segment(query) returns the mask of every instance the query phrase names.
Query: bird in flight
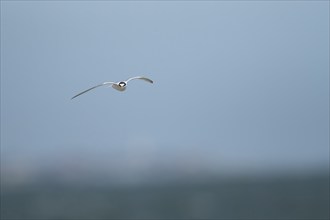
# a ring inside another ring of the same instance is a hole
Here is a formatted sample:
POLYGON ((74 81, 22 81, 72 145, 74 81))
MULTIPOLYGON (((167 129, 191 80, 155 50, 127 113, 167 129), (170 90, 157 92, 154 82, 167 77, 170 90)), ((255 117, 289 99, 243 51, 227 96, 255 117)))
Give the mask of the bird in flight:
POLYGON ((127 81, 111 82, 103 82, 103 83, 90 88, 84 91, 83 91, 76 95, 71 98, 72 99, 73 99, 89 91, 98 87, 104 86, 108 85, 109 87, 110 85, 115 89, 122 92, 126 90, 127 83, 132 80, 136 79, 140 79, 150 83, 152 83, 154 82, 150 79, 145 77, 139 76, 135 76, 137 77, 132 77, 126 80, 127 81))

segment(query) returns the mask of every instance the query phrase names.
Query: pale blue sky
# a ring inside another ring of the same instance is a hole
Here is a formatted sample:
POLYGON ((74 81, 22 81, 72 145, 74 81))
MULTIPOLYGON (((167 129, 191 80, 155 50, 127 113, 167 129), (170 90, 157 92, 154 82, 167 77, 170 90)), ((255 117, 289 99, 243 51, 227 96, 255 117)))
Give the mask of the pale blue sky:
POLYGON ((288 170, 299 171, 327 168, 329 163, 329 2, 289 1, 245 1, 182 1, 176 2, 120 1, 47 1, 1 1, 1 167, 14 176, 23 173, 28 176, 37 173, 42 169, 65 169, 71 165, 73 171, 88 167, 91 173, 97 172, 112 174, 134 173, 138 175, 162 169, 171 172, 195 173, 209 171, 219 175, 232 172, 288 170), (125 93, 120 93, 110 88, 99 88, 75 99, 69 100, 74 94, 102 82, 123 80, 136 75, 146 75, 155 81, 153 85, 138 81, 131 83, 125 93), (66 164, 59 168, 56 164, 66 164))

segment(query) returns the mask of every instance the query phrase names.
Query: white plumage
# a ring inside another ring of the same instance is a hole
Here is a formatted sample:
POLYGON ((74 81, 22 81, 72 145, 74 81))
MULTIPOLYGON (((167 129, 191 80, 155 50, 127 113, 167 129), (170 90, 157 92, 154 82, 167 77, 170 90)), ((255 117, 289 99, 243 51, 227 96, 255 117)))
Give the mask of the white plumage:
POLYGON ((135 76, 137 77, 132 77, 126 80, 127 81, 111 82, 103 82, 103 83, 92 87, 72 97, 71 99, 73 99, 89 91, 98 87, 104 86, 107 85, 111 86, 115 89, 119 91, 125 91, 126 89, 127 83, 132 80, 136 79, 140 79, 150 83, 152 83, 154 82, 150 79, 145 77, 139 76, 135 76))

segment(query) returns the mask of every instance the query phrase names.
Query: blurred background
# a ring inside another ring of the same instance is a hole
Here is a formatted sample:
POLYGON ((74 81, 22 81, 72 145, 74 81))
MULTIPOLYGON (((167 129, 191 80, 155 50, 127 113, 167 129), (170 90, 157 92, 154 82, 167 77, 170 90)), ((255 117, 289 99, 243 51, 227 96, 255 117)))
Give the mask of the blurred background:
POLYGON ((261 218, 312 219, 329 218, 329 1, 279 1, 206 1, 163 1, 159 2, 145 1, 68 1, 1 1, 1 218, 39 219, 154 218, 261 218), (154 80, 154 84, 133 80, 123 94, 111 88, 99 88, 70 101, 70 97, 103 81, 120 81, 136 75, 144 75, 154 80))

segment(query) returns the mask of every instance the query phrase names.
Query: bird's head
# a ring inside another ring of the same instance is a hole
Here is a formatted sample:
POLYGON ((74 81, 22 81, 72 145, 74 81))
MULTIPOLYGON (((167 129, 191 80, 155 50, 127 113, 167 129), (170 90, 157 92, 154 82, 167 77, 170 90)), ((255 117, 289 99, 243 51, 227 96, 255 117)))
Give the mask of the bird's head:
POLYGON ((121 82, 118 83, 118 86, 121 87, 125 87, 126 86, 126 82, 121 81, 121 82))

